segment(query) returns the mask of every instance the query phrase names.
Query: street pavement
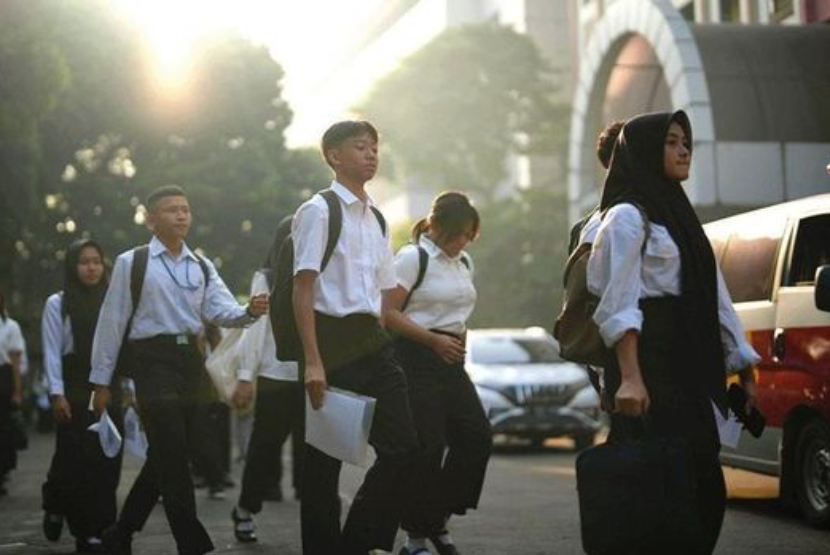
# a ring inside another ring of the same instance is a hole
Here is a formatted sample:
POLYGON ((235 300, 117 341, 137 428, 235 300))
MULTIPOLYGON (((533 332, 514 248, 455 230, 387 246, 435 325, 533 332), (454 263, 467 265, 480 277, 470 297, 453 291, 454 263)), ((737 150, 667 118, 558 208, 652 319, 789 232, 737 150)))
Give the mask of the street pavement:
MULTIPOLYGON (((576 555, 581 553, 578 512, 574 474, 574 455, 567 440, 549 442, 544 449, 531 450, 521 446, 501 445, 492 459, 480 509, 454 521, 451 531, 465 555, 576 555)), ((716 553, 724 555, 830 555, 830 532, 812 529, 797 518, 779 509, 774 499, 777 489, 777 480, 744 472, 727 471, 731 497, 722 536, 716 553)), ((51 457, 53 437, 32 432, 30 449, 21 454, 18 468, 12 475, 9 496, 0 499, 0 555, 52 555, 74 553, 74 543, 66 531, 58 543, 49 543, 43 538, 41 530, 40 487, 51 457)), ((227 490, 228 498, 224 501, 209 500, 204 489, 196 491, 200 516, 208 529, 220 553, 300 555, 299 506, 295 500, 267 504, 257 519, 259 543, 243 546, 234 541, 229 515, 239 487, 227 490)), ((160 505, 153 514, 145 530, 136 536, 133 553, 137 555, 174 555, 175 547, 160 505)), ((343 498, 347 503, 359 484, 360 470, 346 466, 343 473, 343 498)), ((123 499, 139 468, 139 463, 127 455, 119 497, 123 499)), ((234 476, 239 483, 240 465, 235 465, 234 476)), ((292 489, 285 483, 284 492, 289 495, 292 489)))

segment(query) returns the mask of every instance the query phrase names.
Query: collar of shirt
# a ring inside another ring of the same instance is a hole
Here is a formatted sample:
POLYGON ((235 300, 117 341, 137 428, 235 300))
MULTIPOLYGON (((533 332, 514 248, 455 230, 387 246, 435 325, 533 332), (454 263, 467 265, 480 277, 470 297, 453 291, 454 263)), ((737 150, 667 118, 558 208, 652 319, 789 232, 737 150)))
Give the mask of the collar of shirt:
MULTIPOLYGON (((361 202, 359 198, 351 191, 347 187, 336 180, 334 180, 330 187, 346 205, 351 205, 356 202, 361 202)), ((375 206, 373 199, 367 194, 367 206, 375 206)))
POLYGON ((451 257, 433 241, 425 235, 421 235, 419 239, 420 244, 427 252, 431 258, 437 258, 442 256, 446 259, 455 262, 459 262, 463 253, 460 253, 454 257, 451 257))
POLYGON ((188 257, 192 260, 198 262, 198 259, 185 243, 183 246, 182 251, 178 257, 174 257, 163 243, 154 235, 149 244, 149 254, 154 258, 159 256, 166 251, 171 259, 177 262, 184 257, 188 257))

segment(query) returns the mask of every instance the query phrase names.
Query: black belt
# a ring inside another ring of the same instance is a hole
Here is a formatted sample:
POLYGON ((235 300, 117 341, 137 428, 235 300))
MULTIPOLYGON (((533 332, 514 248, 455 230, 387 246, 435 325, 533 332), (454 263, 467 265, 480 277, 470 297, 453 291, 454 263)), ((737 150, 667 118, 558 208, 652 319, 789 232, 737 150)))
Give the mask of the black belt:
POLYGON ((197 336, 194 334, 160 334, 149 338, 133 340, 133 343, 140 346, 165 346, 180 347, 197 346, 197 336))

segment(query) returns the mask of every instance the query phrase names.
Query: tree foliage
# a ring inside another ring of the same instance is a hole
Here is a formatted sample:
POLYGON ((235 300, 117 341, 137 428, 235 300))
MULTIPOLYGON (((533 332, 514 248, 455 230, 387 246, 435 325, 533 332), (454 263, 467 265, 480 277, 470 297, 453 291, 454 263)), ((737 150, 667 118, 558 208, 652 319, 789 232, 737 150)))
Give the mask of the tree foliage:
POLYGON ((329 171, 314 152, 287 150, 283 134, 291 119, 291 111, 282 97, 283 70, 263 48, 234 35, 211 36, 200 48, 182 96, 176 98, 160 88, 139 33, 112 11, 112 3, 104 0, 9 0, 0 21, 0 138, 0 197, 3 230, 0 260, 14 261, 12 267, 0 268, 0 288, 12 285, 16 298, 28 301, 17 309, 36 315, 45 296, 60 285, 63 254, 68 243, 77 238, 90 236, 100 241, 111 256, 149 239, 149 233, 142 224, 142 202, 149 190, 172 182, 187 189, 194 212, 194 224, 188 242, 216 261, 233 291, 246 292, 251 274, 262 262, 278 220, 293 209, 313 190, 325 185, 329 171), (7 11, 17 20, 6 19, 7 11))
POLYGON ((550 152, 557 121, 549 69, 532 40, 504 26, 488 24, 451 28, 401 63, 397 69, 379 81, 359 108, 378 125, 393 156, 398 179, 415 176, 439 189, 450 187, 476 190, 488 199, 506 177, 506 162, 509 153, 550 152))

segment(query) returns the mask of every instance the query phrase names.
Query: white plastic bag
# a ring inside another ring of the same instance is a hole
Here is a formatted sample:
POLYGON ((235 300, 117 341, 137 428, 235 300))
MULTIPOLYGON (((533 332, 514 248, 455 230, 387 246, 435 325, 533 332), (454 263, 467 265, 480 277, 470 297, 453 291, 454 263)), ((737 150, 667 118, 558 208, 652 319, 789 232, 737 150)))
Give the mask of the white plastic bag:
POLYGON ((208 357, 205 363, 206 368, 215 386, 221 401, 229 405, 235 389, 240 365, 238 353, 238 345, 245 330, 241 328, 235 328, 227 331, 219 344, 208 357))
POLYGON ((146 459, 147 453, 148 443, 146 435, 143 430, 139 416, 133 407, 128 407, 124 417, 124 447, 125 451, 140 459, 146 459))
POLYGON ((99 439, 103 453, 109 458, 115 458, 118 454, 121 448, 122 442, 122 438, 115 425, 109 416, 107 411, 103 411, 99 421, 89 426, 88 430, 99 434, 99 439))

